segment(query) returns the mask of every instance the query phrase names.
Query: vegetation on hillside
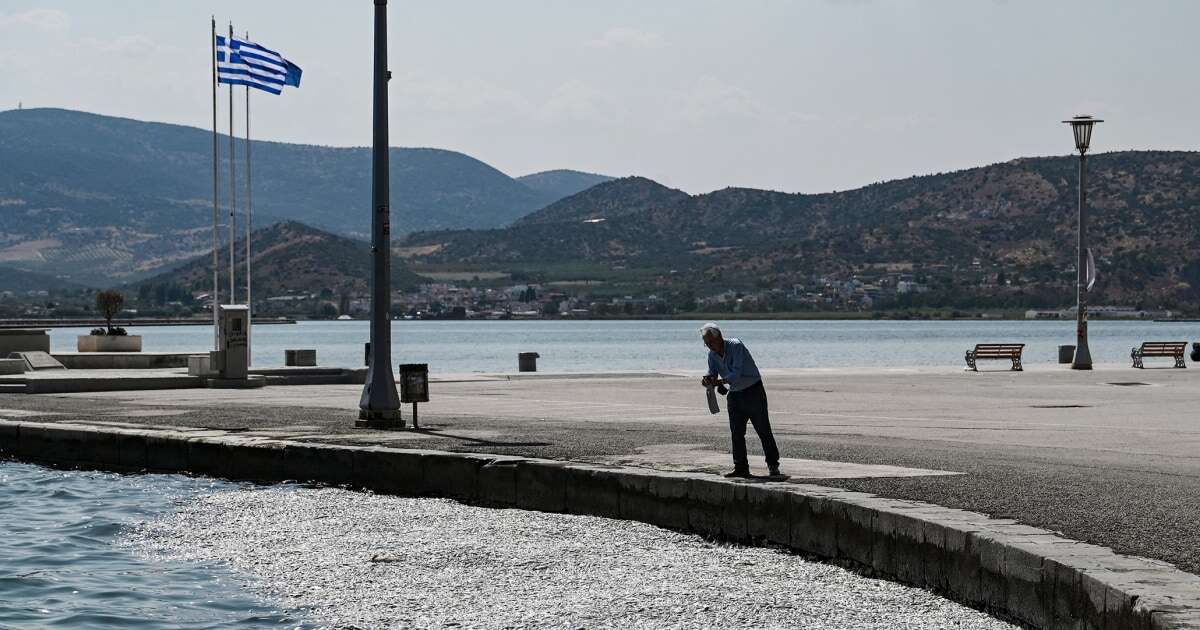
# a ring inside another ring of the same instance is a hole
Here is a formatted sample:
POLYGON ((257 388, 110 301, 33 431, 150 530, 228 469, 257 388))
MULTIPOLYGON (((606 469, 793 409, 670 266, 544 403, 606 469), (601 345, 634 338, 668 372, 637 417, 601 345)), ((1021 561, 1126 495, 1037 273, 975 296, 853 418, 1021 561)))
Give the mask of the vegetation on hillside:
MULTIPOLYGON (((54 109, 0 111, 0 258, 30 270, 65 276, 88 285, 105 286, 114 278, 137 279, 187 260, 211 248, 212 197, 212 136, 209 130, 54 109)), ((549 186, 528 186, 480 161, 458 152, 427 148, 391 148, 392 232, 450 228, 482 228, 502 226, 559 198, 549 186)), ((340 234, 367 238, 370 228, 371 165, 369 148, 339 148, 256 141, 252 143, 255 223, 264 226, 280 220, 297 220, 340 234)), ((227 137, 221 136, 220 219, 226 221, 229 199, 227 137)), ((237 193, 244 206, 244 143, 239 139, 237 193)))
MULTIPOLYGON (((894 301, 892 308, 1060 306, 1074 302, 1077 159, 1070 157, 1026 158, 979 168, 881 183, 850 191, 809 196, 733 187, 694 197, 641 178, 614 180, 560 201, 508 228, 411 234, 403 246, 417 272, 425 265, 455 265, 503 272, 513 266, 595 263, 613 268, 660 269, 657 284, 666 290, 691 290, 700 295, 727 289, 749 290, 876 278, 889 272, 907 277, 923 289, 894 301)), ((1091 242, 1100 271, 1093 302, 1168 308, 1200 304, 1200 152, 1118 152, 1090 157, 1091 242)))
POLYGON ((609 176, 565 169, 557 169, 516 177, 517 181, 534 190, 540 191, 556 199, 564 198, 578 193, 598 184, 611 180, 609 176))
MULTIPOLYGON (((357 295, 368 293, 372 261, 369 244, 316 229, 299 222, 283 222, 254 232, 251 240, 253 280, 252 289, 257 297, 318 294, 323 290, 357 295)), ((212 262, 210 257, 202 256, 179 268, 138 283, 140 296, 143 292, 151 302, 160 295, 167 297, 180 290, 193 293, 212 291, 212 262)), ((427 281, 408 270, 401 259, 394 259, 392 267, 392 285, 397 290, 408 289, 427 281)), ((244 297, 245 249, 243 240, 236 246, 235 269, 240 299, 244 297)), ((223 258, 220 281, 224 300, 228 282, 227 261, 223 258)))

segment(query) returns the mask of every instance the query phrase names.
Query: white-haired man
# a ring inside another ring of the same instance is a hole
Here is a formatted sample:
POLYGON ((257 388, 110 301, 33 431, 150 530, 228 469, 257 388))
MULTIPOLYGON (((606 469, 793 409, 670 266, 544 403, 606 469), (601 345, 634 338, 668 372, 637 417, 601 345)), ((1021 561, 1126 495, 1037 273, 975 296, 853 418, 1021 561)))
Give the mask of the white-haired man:
POLYGON ((747 420, 752 424, 761 441, 770 476, 781 476, 779 468, 779 452, 769 423, 768 404, 760 373, 750 352, 741 341, 735 338, 725 339, 719 327, 713 323, 707 323, 699 331, 708 350, 708 371, 701 381, 704 387, 724 385, 728 386, 727 409, 731 434, 734 470, 725 477, 750 477, 745 441, 746 426, 747 420))

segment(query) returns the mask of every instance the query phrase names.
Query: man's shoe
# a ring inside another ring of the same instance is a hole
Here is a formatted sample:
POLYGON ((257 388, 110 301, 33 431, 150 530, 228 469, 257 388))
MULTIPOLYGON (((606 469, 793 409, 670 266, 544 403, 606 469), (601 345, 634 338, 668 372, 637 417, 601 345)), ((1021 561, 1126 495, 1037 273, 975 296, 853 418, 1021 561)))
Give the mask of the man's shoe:
POLYGON ((780 470, 779 466, 769 467, 768 477, 784 477, 780 470))
POLYGON ((749 469, 735 469, 734 471, 724 474, 724 478, 750 478, 751 476, 749 469))

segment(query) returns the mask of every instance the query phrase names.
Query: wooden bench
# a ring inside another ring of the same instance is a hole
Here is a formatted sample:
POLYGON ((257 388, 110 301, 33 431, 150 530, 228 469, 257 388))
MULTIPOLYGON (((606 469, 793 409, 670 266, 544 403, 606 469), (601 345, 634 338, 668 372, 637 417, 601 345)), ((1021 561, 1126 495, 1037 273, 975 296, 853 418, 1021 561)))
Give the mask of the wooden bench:
POLYGON ((1148 357, 1166 357, 1175 359, 1175 368, 1187 368, 1183 357, 1188 342, 1143 342, 1140 347, 1132 348, 1131 353, 1134 368, 1144 369, 1143 358, 1148 357))
POLYGON ((978 359, 1008 359, 1012 361, 1012 371, 1023 371, 1022 356, 1024 344, 977 344, 973 350, 966 351, 965 359, 969 370, 978 371, 976 363, 978 359))

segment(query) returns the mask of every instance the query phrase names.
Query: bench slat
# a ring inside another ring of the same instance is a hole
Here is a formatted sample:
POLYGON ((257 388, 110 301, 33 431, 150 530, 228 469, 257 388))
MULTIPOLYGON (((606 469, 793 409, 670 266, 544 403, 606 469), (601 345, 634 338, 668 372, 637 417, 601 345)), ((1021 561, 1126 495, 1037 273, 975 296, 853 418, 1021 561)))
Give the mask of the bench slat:
POLYGON ((1024 344, 976 344, 973 355, 978 359, 1010 359, 1019 357, 1023 350, 1024 344))
POLYGON ((1186 349, 1187 342, 1143 342, 1138 353, 1143 356, 1174 356, 1183 354, 1186 349))

